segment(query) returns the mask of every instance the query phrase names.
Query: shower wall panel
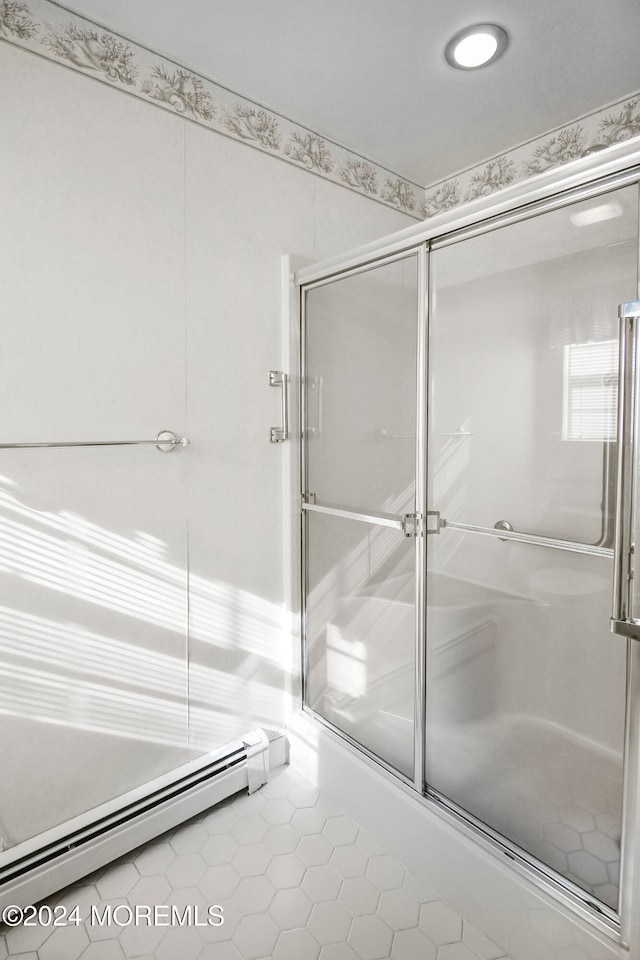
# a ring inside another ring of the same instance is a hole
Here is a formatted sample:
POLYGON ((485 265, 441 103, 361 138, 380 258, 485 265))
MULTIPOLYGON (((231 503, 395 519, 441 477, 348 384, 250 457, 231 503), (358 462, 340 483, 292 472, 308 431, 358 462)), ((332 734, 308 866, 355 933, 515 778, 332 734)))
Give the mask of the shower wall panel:
MULTIPOLYGON (((168 771, 188 759, 188 718, 186 500, 184 451, 163 454, 152 446, 110 447, 0 450, 2 556, 0 574, 3 775, 0 781, 0 843, 11 847, 168 771)), ((181 256, 183 148, 180 126, 135 102, 115 103, 109 89, 83 85, 74 77, 3 46, 2 71, 7 80, 2 112, 6 143, 0 258, 4 273, 2 341, 0 352, 0 443, 150 440, 162 429, 185 432, 184 275, 181 256), (12 100, 10 90, 20 82, 20 97, 12 100)))
POLYGON ((279 420, 278 397, 268 388, 268 370, 281 367, 281 256, 289 251, 312 259, 412 222, 403 215, 140 102, 5 43, 0 61, 0 113, 5 145, 0 240, 3 286, 3 327, 0 354, 0 442, 149 439, 165 428, 190 438, 190 447, 166 454, 149 447, 0 451, 2 554, 0 558, 0 674, 3 685, 1 830, 7 847, 256 727, 282 727, 286 709, 282 483, 284 450, 268 443, 269 428, 279 420))

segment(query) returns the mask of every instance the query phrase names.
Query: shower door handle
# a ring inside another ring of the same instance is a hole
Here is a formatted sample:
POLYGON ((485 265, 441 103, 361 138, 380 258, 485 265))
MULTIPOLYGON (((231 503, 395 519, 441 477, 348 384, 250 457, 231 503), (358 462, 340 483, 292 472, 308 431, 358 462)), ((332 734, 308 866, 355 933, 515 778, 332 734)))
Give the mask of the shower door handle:
POLYGON ((638 449, 640 386, 638 382, 640 371, 639 345, 640 301, 633 301, 619 305, 620 329, 620 348, 618 394, 618 423, 617 430, 618 452, 618 475, 616 497, 613 604, 611 628, 614 633, 640 640, 640 609, 635 601, 634 576, 637 501, 638 449))
POLYGON ((282 425, 279 427, 274 427, 270 428, 270 443, 280 443, 289 439, 289 376, 281 371, 271 370, 269 376, 269 385, 281 388, 282 392, 281 397, 282 401, 281 412, 282 425))

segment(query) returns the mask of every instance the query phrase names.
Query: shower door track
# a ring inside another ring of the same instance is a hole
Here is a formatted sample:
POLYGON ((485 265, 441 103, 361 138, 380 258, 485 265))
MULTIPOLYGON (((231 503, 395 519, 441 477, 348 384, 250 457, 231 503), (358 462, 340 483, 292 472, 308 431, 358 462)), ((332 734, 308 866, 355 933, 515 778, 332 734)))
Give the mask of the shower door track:
POLYGON ((511 865, 522 875, 530 879, 539 887, 559 899, 613 939, 620 941, 620 916, 605 904, 591 897, 582 889, 541 861, 460 807, 447 797, 431 787, 425 786, 423 799, 428 806, 449 822, 457 826, 491 852, 509 860, 511 865))

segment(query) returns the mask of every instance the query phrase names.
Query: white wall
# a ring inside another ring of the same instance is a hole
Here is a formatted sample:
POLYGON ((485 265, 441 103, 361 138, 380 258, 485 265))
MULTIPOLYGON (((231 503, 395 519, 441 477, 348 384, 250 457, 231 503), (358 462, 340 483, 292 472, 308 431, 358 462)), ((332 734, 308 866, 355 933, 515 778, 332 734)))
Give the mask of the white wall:
MULTIPOLYGON (((3 309, 0 379, 3 441, 151 438, 164 427, 190 438, 190 447, 164 456, 151 447, 2 453, 3 495, 31 537, 30 554, 20 553, 9 535, 0 569, 1 604, 8 609, 5 647, 16 635, 17 617, 25 634, 20 648, 6 654, 15 678, 21 675, 25 694, 4 721, 25 750, 46 741, 49 760, 43 768, 31 761, 30 794, 40 800, 41 829, 57 817, 56 802, 71 817, 78 792, 87 807, 173 765, 192 752, 212 748, 258 724, 278 728, 284 721, 283 448, 268 443, 269 427, 279 422, 279 393, 268 388, 268 370, 282 366, 281 257, 286 253, 316 260, 412 223, 397 212, 4 43, 0 59, 2 151, 0 257, 3 309), (69 797, 61 798, 57 780, 65 751, 79 760, 64 767, 69 797), (38 699, 39 682, 56 685, 56 702, 38 699), (71 554, 76 560, 63 585, 52 582, 71 554), (187 569, 190 582, 188 647, 185 638, 187 569), (53 530, 45 574, 40 549, 53 530), (41 679, 30 672, 37 658, 41 679)), ((16 780, 23 772, 16 755, 16 780)))

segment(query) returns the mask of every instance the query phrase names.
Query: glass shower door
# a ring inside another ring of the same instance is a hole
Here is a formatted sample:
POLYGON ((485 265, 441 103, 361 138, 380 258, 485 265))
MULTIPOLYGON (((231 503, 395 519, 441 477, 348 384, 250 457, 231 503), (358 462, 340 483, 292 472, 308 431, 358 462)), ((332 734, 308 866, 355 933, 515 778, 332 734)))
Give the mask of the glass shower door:
POLYGON ((429 793, 553 871, 572 891, 617 910, 619 889, 627 653, 626 641, 610 632, 618 351, 617 304, 635 298, 638 279, 638 199, 635 185, 436 249, 431 255, 429 503, 440 515, 440 535, 428 537, 427 609, 426 778, 429 793))
POLYGON ((416 563, 421 564, 417 531, 422 479, 420 469, 416 488, 416 467, 421 461, 421 446, 417 441, 418 359, 423 343, 419 328, 419 289, 423 292, 424 249, 402 258, 308 288, 304 307, 303 502, 305 605, 305 707, 411 782, 416 775, 415 744, 417 661, 416 563))

